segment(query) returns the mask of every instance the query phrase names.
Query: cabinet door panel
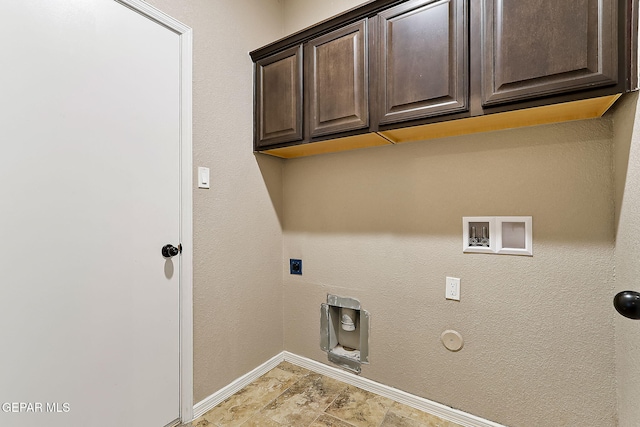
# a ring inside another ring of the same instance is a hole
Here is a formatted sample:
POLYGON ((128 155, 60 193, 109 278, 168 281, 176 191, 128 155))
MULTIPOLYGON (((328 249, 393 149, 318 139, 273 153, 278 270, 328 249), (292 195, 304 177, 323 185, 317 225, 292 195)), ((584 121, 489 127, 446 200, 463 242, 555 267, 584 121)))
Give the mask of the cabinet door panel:
POLYGON ((256 146, 261 147, 282 143, 301 140, 303 136, 302 110, 303 106, 302 83, 302 46, 297 46, 259 61, 256 64, 256 146))
POLYGON ((617 83, 617 0, 575 0, 569 1, 547 0, 483 0, 482 85, 483 106, 492 105, 617 83))
POLYGON ((368 113, 368 77, 367 54, 366 20, 363 20, 307 42, 305 49, 307 95, 309 104, 310 137, 312 137, 367 127, 369 122, 368 113))
POLYGON ((379 74, 379 123, 385 124, 463 111, 467 109, 468 88, 467 67, 467 16, 465 0, 413 0, 390 9, 379 14, 380 54, 378 70, 379 74))

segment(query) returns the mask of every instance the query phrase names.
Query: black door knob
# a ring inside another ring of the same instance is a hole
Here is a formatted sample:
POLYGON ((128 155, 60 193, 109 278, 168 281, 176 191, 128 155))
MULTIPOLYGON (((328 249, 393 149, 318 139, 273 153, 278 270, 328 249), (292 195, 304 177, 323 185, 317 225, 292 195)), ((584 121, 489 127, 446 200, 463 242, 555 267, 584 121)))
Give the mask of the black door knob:
POLYGON ((619 313, 624 316, 631 319, 640 319, 640 293, 633 291, 624 291, 617 294, 614 298, 614 306, 619 313))
POLYGON ((180 246, 176 247, 170 244, 168 244, 162 247, 162 256, 166 258, 170 258, 175 256, 181 253, 181 244, 180 246))

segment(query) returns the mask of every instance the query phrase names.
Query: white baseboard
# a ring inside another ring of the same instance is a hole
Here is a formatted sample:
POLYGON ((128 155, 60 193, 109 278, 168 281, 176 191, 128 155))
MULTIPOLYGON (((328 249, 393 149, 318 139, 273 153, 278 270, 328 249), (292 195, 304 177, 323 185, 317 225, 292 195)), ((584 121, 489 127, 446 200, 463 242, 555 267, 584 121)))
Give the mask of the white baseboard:
POLYGON ((284 360, 284 352, 275 356, 256 368, 199 402, 194 405, 193 412, 193 418, 194 420, 201 416, 237 392, 241 389, 269 371, 275 367, 284 360))
POLYGON ((282 361, 286 361, 309 370, 360 388, 434 415, 465 427, 505 427, 505 426, 464 412, 374 381, 334 367, 288 352, 284 351, 205 399, 194 406, 194 419, 199 417, 259 377, 275 367, 282 361))

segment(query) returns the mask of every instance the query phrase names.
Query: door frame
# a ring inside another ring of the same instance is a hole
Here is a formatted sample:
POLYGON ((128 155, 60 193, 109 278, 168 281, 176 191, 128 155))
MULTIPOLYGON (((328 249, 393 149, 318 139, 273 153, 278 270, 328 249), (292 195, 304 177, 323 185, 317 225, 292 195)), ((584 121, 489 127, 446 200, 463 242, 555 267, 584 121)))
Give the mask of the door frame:
POLYGON ((193 215, 192 194, 193 190, 192 129, 192 29, 149 4, 139 0, 113 0, 152 20, 178 34, 180 42, 180 193, 180 242, 182 246, 182 252, 180 256, 180 275, 179 279, 180 295, 180 399, 180 419, 183 424, 193 420, 193 215))

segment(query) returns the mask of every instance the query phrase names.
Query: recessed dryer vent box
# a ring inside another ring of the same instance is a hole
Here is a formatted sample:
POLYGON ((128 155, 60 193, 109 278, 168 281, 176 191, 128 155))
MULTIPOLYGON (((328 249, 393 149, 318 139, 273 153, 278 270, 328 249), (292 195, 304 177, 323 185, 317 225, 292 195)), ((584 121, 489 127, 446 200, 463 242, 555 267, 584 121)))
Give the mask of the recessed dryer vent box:
POLYGON ((506 216, 504 217, 463 217, 463 252, 468 253, 485 253, 532 256, 532 216, 506 216))
POLYGON ((320 343, 321 349, 327 353, 329 361, 347 370, 360 374, 362 364, 368 364, 369 346, 369 313, 361 308, 360 303, 357 299, 328 294, 326 304, 321 304, 321 318, 320 343))

